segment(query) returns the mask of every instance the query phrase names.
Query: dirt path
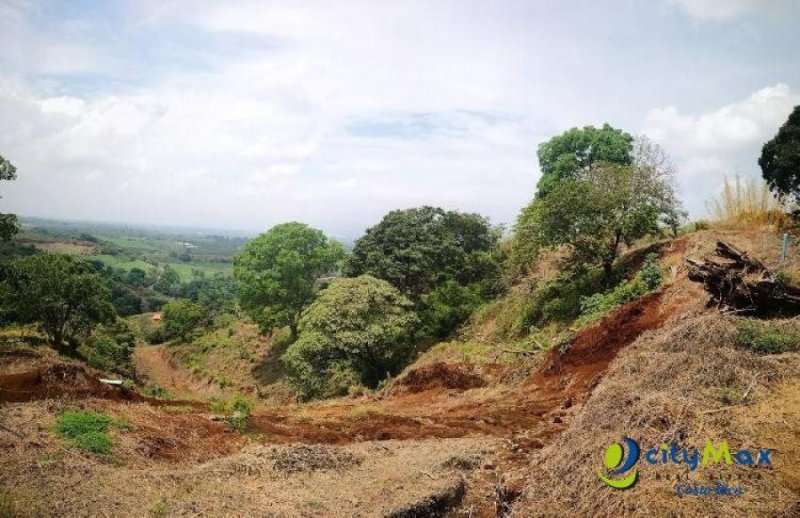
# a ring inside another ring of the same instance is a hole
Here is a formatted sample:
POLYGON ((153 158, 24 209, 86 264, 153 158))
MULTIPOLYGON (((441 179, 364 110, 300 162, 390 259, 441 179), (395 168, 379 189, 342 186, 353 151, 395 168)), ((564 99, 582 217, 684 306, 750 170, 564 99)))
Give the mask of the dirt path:
POLYGON ((137 375, 144 377, 150 383, 158 386, 168 391, 173 398, 186 399, 208 399, 208 383, 197 379, 190 373, 175 363, 164 345, 151 346, 147 345, 140 345, 135 348, 134 355, 134 361, 137 375))

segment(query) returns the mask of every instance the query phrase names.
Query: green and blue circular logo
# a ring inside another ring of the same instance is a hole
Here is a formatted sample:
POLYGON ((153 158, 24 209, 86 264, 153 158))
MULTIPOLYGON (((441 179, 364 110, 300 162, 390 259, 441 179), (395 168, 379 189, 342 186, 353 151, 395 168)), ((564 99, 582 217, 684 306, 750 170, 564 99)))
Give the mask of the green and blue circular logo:
POLYGON ((624 445, 619 443, 614 443, 607 448, 604 455, 604 464, 606 468, 606 473, 598 472, 599 478, 606 484, 611 487, 618 489, 627 489, 633 486, 636 482, 638 478, 638 470, 631 470, 638 461, 640 454, 640 449, 637 443, 632 439, 626 437, 623 441, 624 445))

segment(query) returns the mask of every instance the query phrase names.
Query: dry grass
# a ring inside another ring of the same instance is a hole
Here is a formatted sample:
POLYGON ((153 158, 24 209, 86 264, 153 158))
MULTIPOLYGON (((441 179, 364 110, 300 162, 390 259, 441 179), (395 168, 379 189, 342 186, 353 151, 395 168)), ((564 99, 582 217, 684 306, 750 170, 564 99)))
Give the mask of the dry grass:
POLYGON ((777 228, 785 228, 791 224, 791 218, 787 215, 788 205, 785 201, 771 192, 766 182, 762 180, 742 180, 737 176, 734 181, 729 181, 726 177, 722 192, 707 203, 707 207, 713 218, 715 226, 726 228, 757 228, 767 226, 773 226, 777 228))
MULTIPOLYGON (((42 402, 7 409, 4 417, 26 436, 20 440, 0 433, 0 471, 7 484, 0 486, 0 510, 11 509, 16 515, 69 516, 257 516, 303 517, 314 516, 383 516, 449 492, 463 485, 458 459, 481 457, 492 450, 485 439, 462 439, 403 442, 356 443, 344 447, 292 445, 250 445, 238 452, 199 463, 197 458, 176 464, 168 459, 148 458, 139 452, 140 461, 131 458, 148 445, 147 436, 137 429, 127 433, 110 460, 59 448, 46 426, 55 409, 42 402)), ((154 420, 164 423, 165 417, 151 416, 154 420)), ((190 442, 181 447, 195 449, 190 442)))
MULTIPOLYGON (((639 461, 640 481, 632 490, 620 491, 605 487, 596 477, 605 447, 629 435, 644 447, 672 442, 691 447, 702 447, 706 437, 716 440, 726 439, 736 446, 776 448, 781 455, 774 462, 780 467, 797 471, 797 448, 780 441, 780 437, 793 437, 790 424, 775 424, 785 432, 765 436, 761 428, 742 425, 743 420, 737 418, 740 407, 766 399, 777 383, 800 375, 800 355, 794 354, 777 357, 762 357, 733 348, 735 325, 716 313, 700 315, 693 312, 675 319, 663 329, 643 335, 637 342, 622 352, 571 428, 532 459, 524 495, 515 508, 516 516, 590 515, 595 516, 706 516, 713 505, 714 513, 721 516, 776 516, 790 512, 798 497, 781 470, 762 470, 764 479, 742 481, 746 493, 739 497, 678 497, 675 493, 675 481, 655 480, 655 473, 681 473, 680 469, 654 467, 639 461)), ((725 473, 742 473, 738 468, 710 467, 695 475, 701 483, 725 473)))

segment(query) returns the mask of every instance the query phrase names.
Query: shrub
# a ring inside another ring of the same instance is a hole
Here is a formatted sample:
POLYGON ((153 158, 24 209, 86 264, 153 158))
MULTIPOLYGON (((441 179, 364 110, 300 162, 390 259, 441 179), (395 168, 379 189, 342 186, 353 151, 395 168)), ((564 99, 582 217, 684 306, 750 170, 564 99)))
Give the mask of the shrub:
POLYGON ((604 293, 598 293, 581 299, 581 315, 576 323, 580 325, 586 324, 595 320, 606 313, 657 288, 661 284, 663 276, 658 261, 658 254, 652 253, 646 257, 643 265, 635 278, 631 280, 623 282, 613 289, 604 293))
POLYGON ((124 320, 117 320, 113 324, 103 325, 98 328, 91 339, 79 349, 84 355, 91 366, 101 370, 118 373, 124 376, 131 376, 133 372, 132 354, 136 343, 135 336, 130 326, 124 320))
POLYGON ((177 337, 185 341, 190 334, 202 324, 206 318, 206 313, 204 308, 200 305, 186 299, 179 299, 166 304, 163 309, 163 326, 164 334, 169 337, 177 337))
POLYGON ((247 428, 247 419, 251 412, 253 407, 253 402, 238 393, 232 398, 227 400, 223 399, 215 399, 211 401, 210 406, 212 412, 226 415, 226 421, 231 428, 239 432, 244 432, 247 428))
POLYGON ((417 320, 410 301, 388 282, 366 275, 355 278, 335 279, 318 297, 301 319, 299 337, 282 357, 291 381, 303 399, 341 394, 340 382, 350 370, 363 385, 373 388, 389 373, 396 373, 404 366, 412 351, 410 337, 417 320))
POLYGON ((651 253, 647 255, 638 275, 644 284, 647 290, 653 290, 657 288, 662 284, 663 276, 658 260, 658 254, 654 253, 651 253))
POLYGON ((144 387, 143 391, 144 395, 158 399, 171 399, 172 397, 168 390, 156 384, 149 384, 144 387))
POLYGON ((475 309, 481 304, 483 300, 479 293, 480 285, 463 286, 452 280, 448 280, 438 286, 431 292, 423 296, 420 312, 421 330, 422 335, 440 339, 445 338, 457 329, 459 325, 466 321, 475 309))
POLYGON ((152 345, 156 345, 161 344, 165 342, 167 338, 164 331, 163 327, 159 326, 147 333, 146 338, 147 342, 152 345))
POLYGON ((750 320, 745 319, 739 322, 737 329, 736 345, 743 348, 750 349, 762 354, 777 354, 785 352, 800 350, 800 330, 795 322, 791 321, 785 322, 777 322, 750 320))

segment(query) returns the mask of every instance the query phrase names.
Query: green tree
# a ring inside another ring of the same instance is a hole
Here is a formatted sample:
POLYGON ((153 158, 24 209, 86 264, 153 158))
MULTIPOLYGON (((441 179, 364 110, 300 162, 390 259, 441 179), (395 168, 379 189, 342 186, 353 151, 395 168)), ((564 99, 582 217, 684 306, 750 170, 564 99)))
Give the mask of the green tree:
POLYGON ((240 305, 264 332, 280 326, 289 326, 292 340, 296 339, 298 322, 303 309, 314 300, 318 290, 317 279, 333 271, 344 256, 344 250, 340 244, 327 238, 323 232, 301 223, 292 222, 277 225, 249 242, 234 261, 234 275, 238 285, 240 305))
MULTIPOLYGON (((0 214, 0 240, 7 241, 11 239, 19 230, 19 226, 17 218, 14 214, 0 214)), ((9 161, 0 155, 0 180, 14 180, 16 177, 16 167, 9 161)))
MULTIPOLYGON (((682 213, 674 188, 674 171, 655 162, 648 155, 636 158, 631 166, 607 165, 596 167, 578 176, 559 181, 546 196, 537 198, 521 213, 515 228, 514 253, 516 262, 528 262, 534 259, 541 249, 566 245, 571 252, 565 264, 575 270, 595 265, 602 266, 608 279, 622 244, 630 245, 633 241, 646 235, 660 233, 659 223, 668 215, 678 215, 682 213)), ((652 153, 654 144, 647 143, 647 153, 652 153)))
POLYGON ((52 344, 60 348, 66 339, 72 349, 76 347, 78 337, 88 333, 99 323, 111 322, 115 317, 114 309, 110 301, 111 291, 107 284, 87 262, 76 260, 69 255, 40 253, 32 256, 16 259, 10 266, 6 281, 7 306, 24 321, 38 323, 41 330, 52 344))
POLYGON ((287 349, 283 359, 291 380, 303 398, 341 395, 353 381, 374 388, 386 375, 398 372, 409 358, 412 351, 410 340, 416 321, 412 303, 388 282, 366 275, 353 278, 335 279, 309 307, 301 319, 299 339, 287 349))
POLYGON ((441 339, 446 337, 468 319, 472 313, 485 300, 481 297, 479 285, 462 286, 451 279, 442 283, 433 290, 423 296, 419 314, 421 325, 421 332, 423 336, 441 339))
POLYGON ((800 201, 800 106, 796 106, 786 122, 782 125, 775 137, 764 145, 758 163, 762 170, 762 175, 769 185, 772 191, 782 196, 793 196, 795 200, 800 201))
POLYGON ((169 265, 165 264, 153 287, 153 289, 167 295, 178 296, 180 289, 180 276, 176 270, 169 265))
POLYGON ((162 307, 164 332, 169 337, 177 337, 185 341, 193 331, 199 327, 205 321, 206 317, 205 309, 201 305, 186 299, 177 299, 166 304, 162 307))
POLYGON ((476 214, 468 214, 431 207, 391 211, 376 225, 367 230, 366 234, 357 240, 352 253, 345 265, 344 274, 351 277, 368 274, 389 282, 417 303, 421 300, 422 296, 446 280, 454 280, 463 285, 481 282, 488 292, 499 276, 499 254, 497 245, 501 231, 490 225, 486 218, 476 214))
POLYGON ((132 360, 133 351, 135 346, 135 338, 129 326, 122 320, 118 320, 109 326, 101 326, 96 335, 86 346, 84 353, 88 362, 92 367, 109 372, 116 372, 125 376, 132 376, 134 370, 132 360))
POLYGON ((586 126, 582 128, 573 128, 541 144, 537 153, 542 175, 537 187, 537 197, 543 197, 553 190, 558 182, 566 179, 573 178, 602 164, 631 165, 634 138, 629 134, 604 123, 601 128, 586 126))

